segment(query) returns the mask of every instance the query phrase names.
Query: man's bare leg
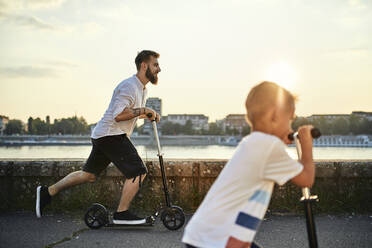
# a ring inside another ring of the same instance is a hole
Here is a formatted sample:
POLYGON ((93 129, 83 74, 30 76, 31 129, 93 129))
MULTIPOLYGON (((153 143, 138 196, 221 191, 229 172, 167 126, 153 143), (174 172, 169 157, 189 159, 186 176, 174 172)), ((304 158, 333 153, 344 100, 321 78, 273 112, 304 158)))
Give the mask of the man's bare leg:
MULTIPOLYGON (((139 189, 139 175, 133 183, 133 179, 127 179, 124 184, 120 201, 117 211, 118 212, 124 211, 128 210, 131 202, 138 191, 139 189)), ((146 174, 142 175, 141 176, 141 183, 142 183, 146 175, 146 174)))
POLYGON ((49 186, 48 190, 50 195, 53 196, 65 189, 73 186, 88 182, 94 182, 96 178, 97 177, 93 174, 88 172, 82 171, 76 171, 69 174, 65 177, 53 185, 49 186))

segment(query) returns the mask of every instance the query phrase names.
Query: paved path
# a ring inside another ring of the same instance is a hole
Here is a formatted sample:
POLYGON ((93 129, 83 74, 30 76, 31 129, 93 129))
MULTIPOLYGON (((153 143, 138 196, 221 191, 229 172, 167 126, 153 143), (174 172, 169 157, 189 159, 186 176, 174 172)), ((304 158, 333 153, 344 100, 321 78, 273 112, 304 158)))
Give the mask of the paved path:
MULTIPOLYGON (((154 227, 146 228, 104 228, 97 230, 91 230, 86 227, 81 217, 77 215, 57 214, 50 214, 40 219, 36 218, 32 212, 17 212, 15 213, 0 213, 0 248, 55 247, 59 248, 76 247, 82 248, 109 247, 126 247, 135 248, 140 247, 171 248, 184 247, 180 242, 183 233, 183 229, 176 231, 168 231, 159 220, 154 227)), ((316 221, 319 244, 319 248, 328 247, 349 247, 368 248, 372 247, 372 215, 355 215, 332 216, 326 215, 316 216, 316 221)), ((256 239, 265 248, 285 247, 289 248, 308 247, 306 230, 304 217, 298 216, 271 216, 264 220, 256 239)))

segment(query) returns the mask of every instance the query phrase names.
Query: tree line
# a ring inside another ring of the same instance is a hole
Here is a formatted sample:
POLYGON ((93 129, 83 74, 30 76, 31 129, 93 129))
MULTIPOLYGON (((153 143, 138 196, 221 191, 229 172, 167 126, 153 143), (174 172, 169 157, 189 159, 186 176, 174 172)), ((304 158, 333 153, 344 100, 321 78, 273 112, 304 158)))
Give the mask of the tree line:
MULTIPOLYGON (((358 115, 352 114, 347 117, 337 117, 332 119, 328 119, 322 116, 316 118, 302 117, 298 117, 293 121, 292 126, 293 130, 297 130, 300 125, 312 125, 320 129, 323 135, 359 135, 363 134, 368 135, 372 135, 372 120, 358 115)), ((245 126, 240 129, 232 128, 225 128, 225 130, 215 122, 209 123, 209 130, 200 129, 202 130, 195 130, 192 125, 192 121, 188 120, 185 125, 183 125, 176 123, 167 122, 161 123, 161 130, 163 135, 177 135, 181 134, 190 135, 237 135, 244 136, 250 133, 251 130, 249 126, 245 126)), ((141 133, 141 129, 138 129, 139 133, 141 133)))
POLYGON ((166 122, 160 124, 162 134, 165 135, 177 135, 181 134, 186 135, 242 135, 246 135, 250 133, 250 127, 248 126, 243 127, 242 130, 240 130, 232 128, 226 128, 225 130, 219 125, 214 122, 208 124, 209 129, 205 129, 197 130, 193 127, 191 120, 187 120, 184 126, 178 123, 174 123, 166 121, 166 122))
MULTIPOLYGON (((89 125, 84 118, 75 116, 67 118, 55 119, 53 123, 49 122, 51 117, 47 116, 45 121, 38 118, 29 117, 27 124, 24 124, 21 120, 13 119, 9 121, 5 128, 4 133, 8 135, 17 134, 45 135, 52 134, 59 134, 90 135, 92 124, 89 125)), ((292 126, 293 130, 297 130, 299 126, 303 125, 310 124, 320 129, 323 135, 357 135, 361 134, 372 135, 372 121, 358 115, 351 114, 349 117, 337 117, 332 119, 328 119, 322 116, 317 118, 301 117, 297 117, 293 122, 292 126)), ((209 129, 196 130, 193 126, 192 122, 188 120, 185 125, 164 121, 166 122, 161 122, 159 126, 163 135, 177 135, 181 134, 188 135, 239 135, 243 136, 250 133, 250 127, 246 126, 241 129, 227 128, 225 130, 215 122, 209 123, 209 129)), ((143 134, 143 126, 137 128, 133 131, 143 134)))
POLYGON ((21 120, 13 119, 9 120, 3 133, 7 135, 18 134, 43 135, 59 134, 63 135, 70 134, 79 135, 83 135, 90 134, 91 126, 87 124, 86 120, 82 117, 75 116, 67 118, 55 119, 53 123, 50 122, 50 118, 48 115, 45 120, 40 119, 39 117, 35 119, 31 117, 28 118, 27 124, 24 124, 21 120))
POLYGON ((359 135, 363 134, 368 135, 372 135, 372 121, 367 118, 363 117, 359 115, 352 114, 347 117, 342 117, 342 116, 331 119, 328 119, 322 116, 314 119, 303 117, 297 117, 294 121, 292 125, 293 129, 297 130, 299 126, 303 125, 310 124, 320 129, 321 133, 324 135, 359 135))

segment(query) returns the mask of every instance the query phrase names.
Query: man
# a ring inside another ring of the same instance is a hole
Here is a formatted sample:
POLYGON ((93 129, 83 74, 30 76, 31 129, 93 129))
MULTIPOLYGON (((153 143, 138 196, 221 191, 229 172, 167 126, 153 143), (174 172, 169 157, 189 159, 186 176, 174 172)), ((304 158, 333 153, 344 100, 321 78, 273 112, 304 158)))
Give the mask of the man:
POLYGON ((144 50, 139 53, 135 59, 135 63, 137 68, 137 74, 121 82, 115 89, 109 106, 102 118, 97 124, 91 135, 93 148, 90 155, 82 169, 71 173, 56 183, 48 187, 42 186, 37 186, 36 199, 36 214, 39 219, 42 215, 42 212, 45 206, 50 203, 52 197, 64 189, 87 182, 94 182, 99 174, 112 162, 123 174, 126 179, 131 179, 125 181, 119 205, 113 217, 114 224, 142 224, 146 222, 145 218, 140 218, 128 211, 130 203, 136 194, 142 181, 147 173, 147 169, 129 138, 136 124, 137 118, 148 118, 147 115, 151 112, 151 120, 155 120, 159 122, 160 118, 159 114, 149 108, 144 107, 147 91, 146 86, 148 82, 156 85, 158 80, 157 74, 161 71, 158 61, 160 55, 154 51, 144 50))

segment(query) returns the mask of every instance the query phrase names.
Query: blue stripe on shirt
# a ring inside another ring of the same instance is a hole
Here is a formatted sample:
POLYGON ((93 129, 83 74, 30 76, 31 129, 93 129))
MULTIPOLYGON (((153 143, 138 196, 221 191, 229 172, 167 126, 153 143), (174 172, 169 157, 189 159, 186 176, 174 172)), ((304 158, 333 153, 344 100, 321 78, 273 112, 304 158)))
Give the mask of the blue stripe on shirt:
POLYGON ((242 212, 240 212, 237 218, 235 223, 238 225, 239 225, 252 230, 257 230, 259 224, 261 220, 255 217, 242 212))
POLYGON ((257 190, 249 199, 249 201, 255 201, 266 205, 268 204, 270 200, 270 196, 268 192, 261 190, 257 190))

